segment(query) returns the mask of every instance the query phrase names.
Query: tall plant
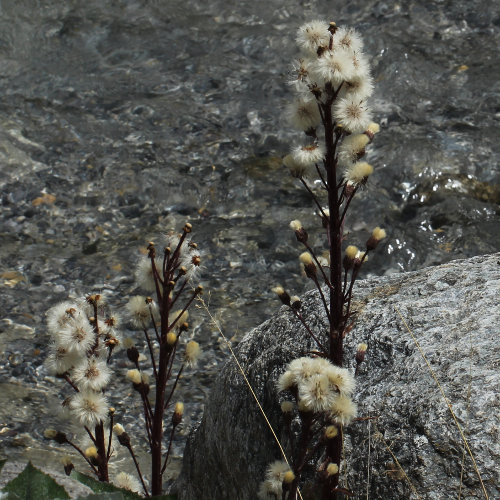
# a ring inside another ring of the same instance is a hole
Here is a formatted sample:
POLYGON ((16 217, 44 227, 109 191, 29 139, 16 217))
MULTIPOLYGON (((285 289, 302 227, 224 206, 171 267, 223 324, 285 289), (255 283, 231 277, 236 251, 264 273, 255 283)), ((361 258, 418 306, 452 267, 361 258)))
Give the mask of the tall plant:
MULTIPOLYGON (((118 486, 156 496, 162 493, 163 477, 169 458, 175 431, 183 419, 184 403, 173 404, 173 396, 185 367, 195 366, 200 354, 199 344, 193 340, 183 341, 189 328, 188 309, 204 288, 192 285, 200 267, 201 257, 197 246, 190 238, 191 224, 185 223, 182 233, 168 233, 159 253, 151 241, 147 248, 147 257, 143 257, 136 270, 137 285, 155 297, 133 296, 128 303, 128 310, 134 325, 143 332, 150 358, 150 369, 143 365, 145 358, 130 339, 121 340, 118 317, 111 313, 104 297, 100 294, 88 295, 84 300, 64 301, 48 311, 48 326, 51 337, 50 352, 47 365, 51 372, 67 382, 71 393, 62 403, 83 427, 91 442, 91 446, 81 448, 75 440, 62 432, 50 429, 44 433, 47 438, 72 446, 85 460, 93 473, 103 482, 110 482, 109 463, 113 453, 113 433, 120 445, 127 449, 135 465, 140 481, 125 473, 118 474, 114 481, 118 486), (113 350, 123 343, 128 357, 135 367, 126 373, 142 403, 146 440, 151 453, 150 488, 146 477, 142 472, 132 446, 132 438, 121 424, 115 422, 115 409, 109 406, 107 391, 115 373, 111 365, 113 350), (167 411, 170 415, 170 430, 165 441, 166 418, 167 411), (180 363, 173 364, 184 342, 184 353, 180 363)), ((73 463, 65 461, 65 470, 69 474, 73 468, 73 463)))
MULTIPOLYGON (((329 323, 329 332, 314 332, 302 315, 300 299, 291 296, 280 286, 274 289, 281 300, 301 322, 318 349, 309 355, 292 361, 278 381, 278 389, 292 395, 294 401, 285 401, 282 405, 285 422, 292 422, 294 406, 301 425, 291 464, 277 462, 271 465, 260 490, 260 498, 295 499, 304 471, 312 459, 320 457, 315 475, 322 500, 332 499, 345 492, 339 485, 341 470, 343 430, 356 416, 356 406, 352 399, 355 382, 353 373, 344 367, 344 339, 354 325, 354 316, 351 309, 354 284, 369 254, 386 235, 383 229, 376 227, 362 249, 350 244, 343 250, 347 236, 344 232, 346 218, 353 199, 366 184, 374 168, 362 158, 380 127, 372 122, 367 100, 372 93, 373 85, 368 58, 363 54, 363 42, 356 30, 315 20, 300 27, 296 39, 303 55, 294 65, 294 76, 291 83, 296 95, 294 102, 287 108, 291 124, 305 133, 305 144, 296 146, 284 160, 292 175, 299 180, 312 197, 326 235, 327 250, 326 256, 318 254, 311 246, 308 233, 298 219, 289 224, 305 251, 299 256, 304 272, 317 289, 329 323), (326 205, 308 182, 310 176, 316 177, 326 198, 326 205)), ((366 345, 361 344, 356 355, 357 368, 365 357, 366 345)))

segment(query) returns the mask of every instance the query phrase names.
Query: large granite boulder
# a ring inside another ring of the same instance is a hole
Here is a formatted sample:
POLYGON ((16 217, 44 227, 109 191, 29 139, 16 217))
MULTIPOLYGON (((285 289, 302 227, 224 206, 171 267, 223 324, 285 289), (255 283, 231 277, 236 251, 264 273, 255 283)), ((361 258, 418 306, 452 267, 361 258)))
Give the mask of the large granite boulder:
MULTIPOLYGON (((498 389, 500 385, 498 328, 500 323, 500 254, 457 261, 415 272, 365 280, 357 284, 355 309, 359 312, 357 323, 347 339, 347 361, 352 366, 357 343, 368 343, 366 362, 357 379, 356 399, 360 417, 373 417, 355 422, 346 429, 345 450, 348 485, 357 498, 386 499, 420 498, 429 499, 460 498, 485 498, 475 467, 467 453, 448 407, 419 350, 399 315, 399 311, 416 338, 451 405, 473 453, 485 488, 491 498, 500 498, 496 487, 500 482, 499 405, 498 389)), ((234 361, 229 360, 218 377, 197 431, 191 435, 184 456, 183 470, 176 485, 180 500, 219 499, 254 499, 267 465, 280 457, 280 452, 234 361)), ((313 347, 303 328, 284 306, 276 315, 247 334, 237 347, 236 354, 280 439, 285 443, 275 382, 287 363, 313 347)), ((317 330, 326 331, 326 321, 316 293, 312 292, 303 297, 303 313, 317 330)))

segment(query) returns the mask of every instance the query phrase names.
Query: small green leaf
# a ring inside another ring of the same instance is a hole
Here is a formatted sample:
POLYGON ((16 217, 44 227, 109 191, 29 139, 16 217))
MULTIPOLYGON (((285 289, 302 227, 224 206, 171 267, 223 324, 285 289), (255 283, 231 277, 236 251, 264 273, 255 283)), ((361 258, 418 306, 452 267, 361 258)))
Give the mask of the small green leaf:
POLYGON ((0 461, 0 473, 7 460, 5 459, 1 460, 0 461))
POLYGON ((49 475, 45 474, 28 462, 26 468, 15 478, 4 487, 3 491, 13 493, 24 500, 52 500, 56 498, 63 499, 68 499, 70 498, 64 488, 55 482, 49 475))
POLYGON ((125 498, 121 492, 106 492, 108 493, 103 493, 91 494, 87 496, 83 497, 80 497, 76 500, 124 500, 124 497, 125 498))
POLYGON ((122 489, 117 487, 110 483, 102 482, 96 480, 90 477, 73 470, 71 474, 71 477, 77 480, 81 483, 87 486, 91 489, 96 493, 117 492, 122 493, 124 500, 136 500, 144 498, 139 495, 128 490, 122 489))

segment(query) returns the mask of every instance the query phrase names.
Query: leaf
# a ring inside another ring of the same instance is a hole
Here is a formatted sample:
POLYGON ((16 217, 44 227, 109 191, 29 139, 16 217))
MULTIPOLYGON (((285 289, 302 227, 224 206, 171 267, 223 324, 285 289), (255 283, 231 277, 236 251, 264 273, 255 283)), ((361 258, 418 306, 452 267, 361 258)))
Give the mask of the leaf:
POLYGON ((0 461, 0 473, 7 460, 5 459, 1 460, 0 461))
MULTIPOLYGON (((123 495, 124 500, 135 500, 143 498, 139 495, 128 490, 122 489, 117 487, 110 483, 102 482, 96 480, 91 477, 85 475, 73 470, 71 474, 71 477, 77 480, 81 483, 87 486, 91 489, 96 493, 112 493, 117 492, 123 495)), ((115 500, 113 496, 113 500, 115 500)))
POLYGON ((24 500, 41 500, 66 499, 70 498, 64 488, 48 475, 35 468, 29 461, 27 466, 17 477, 12 480, 4 487, 3 491, 12 493, 24 500))
POLYGON ((87 496, 83 497, 78 497, 78 499, 76 500, 124 500, 124 497, 125 498, 121 492, 105 492, 107 493, 103 493, 91 494, 87 496))

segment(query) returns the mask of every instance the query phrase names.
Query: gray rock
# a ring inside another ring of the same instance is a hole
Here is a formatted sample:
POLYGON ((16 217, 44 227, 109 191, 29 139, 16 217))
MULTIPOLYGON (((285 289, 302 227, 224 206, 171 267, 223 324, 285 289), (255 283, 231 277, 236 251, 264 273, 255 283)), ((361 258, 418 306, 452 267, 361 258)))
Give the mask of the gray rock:
MULTIPOLYGON (((389 499, 416 498, 434 499, 453 498, 463 498, 485 498, 472 461, 464 450, 462 440, 445 401, 420 352, 399 315, 399 311, 413 333, 441 385, 466 436, 490 498, 499 498, 500 445, 498 440, 499 416, 499 371, 498 326, 500 318, 500 254, 457 261, 415 272, 367 280, 357 283, 355 309, 360 313, 356 325, 346 340, 347 363, 352 366, 357 343, 364 341, 369 345, 366 360, 358 377, 356 396, 359 417, 373 417, 354 422, 346 430, 345 443, 348 487, 356 493, 354 498, 389 499)), ((230 360, 220 373, 197 431, 191 436, 185 451, 183 469, 177 485, 180 500, 203 499, 254 499, 268 463, 280 457, 280 452, 234 361, 230 360)), ((287 440, 280 428, 279 402, 283 396, 277 394, 275 383, 287 363, 313 347, 304 330, 284 306, 276 315, 247 334, 237 347, 236 354, 281 441, 286 444, 287 440)), ((316 330, 327 331, 325 318, 315 292, 305 295, 302 311, 316 330)))

